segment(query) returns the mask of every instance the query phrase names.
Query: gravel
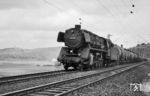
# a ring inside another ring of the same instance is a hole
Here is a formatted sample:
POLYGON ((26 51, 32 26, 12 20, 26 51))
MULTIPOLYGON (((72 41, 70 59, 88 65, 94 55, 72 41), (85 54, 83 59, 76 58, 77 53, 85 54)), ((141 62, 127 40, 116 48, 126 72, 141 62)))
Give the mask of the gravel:
MULTIPOLYGON (((110 78, 110 79, 105 80, 100 83, 100 84, 86 88, 77 93, 76 93, 72 96, 147 96, 147 95, 140 91, 134 92, 131 90, 130 89, 130 83, 142 83, 145 79, 146 78, 148 77, 148 73, 150 73, 150 65, 148 64, 144 65, 143 65, 134 69, 128 71, 110 78)), ((150 77, 149 80, 150 82, 150 77)))
POLYGON ((14 91, 22 89, 31 87, 40 85, 54 82, 62 80, 74 78, 79 77, 84 75, 93 74, 94 73, 103 71, 103 69, 99 69, 101 70, 91 71, 87 71, 76 73, 72 73, 67 75, 57 76, 52 78, 52 77, 43 78, 39 79, 30 80, 30 81, 23 82, 12 84, 6 85, 8 84, 0 86, 0 94, 1 94, 14 91))
POLYGON ((54 82, 62 80, 74 78, 79 77, 85 75, 92 74, 97 72, 101 72, 103 70, 98 70, 94 71, 88 71, 73 73, 70 74, 52 77, 40 78, 36 79, 23 82, 21 82, 13 84, 5 84, 1 86, 0 87, 0 94, 6 93, 9 92, 18 90, 31 87, 40 85, 54 82))

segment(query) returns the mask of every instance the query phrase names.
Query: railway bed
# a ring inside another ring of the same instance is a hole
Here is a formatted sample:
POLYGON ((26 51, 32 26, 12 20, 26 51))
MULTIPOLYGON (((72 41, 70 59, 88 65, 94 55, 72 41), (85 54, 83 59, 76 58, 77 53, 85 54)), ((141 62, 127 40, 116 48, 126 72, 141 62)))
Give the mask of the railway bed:
POLYGON ((100 80, 103 80, 113 76, 121 73, 136 67, 146 63, 140 63, 138 64, 133 64, 131 67, 131 64, 125 65, 123 65, 119 67, 115 67, 103 70, 104 71, 93 73, 94 74, 90 74, 83 76, 73 78, 60 81, 58 81, 42 85, 37 86, 16 91, 4 94, 1 94, 1 96, 17 96, 15 95, 20 96, 24 95, 27 96, 66 96, 68 94, 72 94, 77 91, 82 90, 80 89, 84 88, 88 86, 92 86, 90 85, 95 84, 97 83, 102 81, 100 80))
POLYGON ((64 70, 58 70, 60 71, 55 71, 45 72, 35 73, 29 74, 19 75, 13 76, 1 77, 0 80, 0 85, 1 85, 5 83, 10 83, 17 82, 30 79, 35 78, 40 78, 42 76, 53 76, 58 75, 62 73, 66 73, 65 72, 64 70))
POLYGON ((31 84, 27 82, 31 82, 35 80, 35 81, 38 80, 46 78, 55 78, 61 76, 63 76, 69 74, 77 73, 79 71, 72 71, 74 70, 69 71, 69 73, 63 70, 59 70, 59 71, 44 72, 29 74, 20 75, 14 76, 4 77, 0 78, 0 94, 4 92, 4 91, 9 92, 9 90, 10 89, 12 88, 12 90, 10 90, 11 91, 15 90, 19 84, 21 86, 22 86, 26 84, 30 85, 31 84), (13 90, 13 86, 16 86, 16 88, 14 88, 13 90))
POLYGON ((32 73, 31 76, 26 76, 25 74, 25 77, 21 75, 17 77, 21 77, 22 78, 11 77, 14 79, 8 79, 8 81, 5 79, 4 81, 0 81, 2 82, 0 88, 0 94, 6 93, 9 92, 18 90, 31 87, 39 85, 48 83, 55 82, 59 80, 62 80, 71 78, 80 76, 93 73, 97 70, 87 71, 82 72, 78 71, 74 71, 72 70, 67 72, 65 71, 61 72, 63 73, 59 72, 58 73, 52 72, 52 75, 51 73, 50 75, 51 72, 46 72, 46 76, 45 74, 44 76, 45 71, 44 73, 40 73, 40 74, 44 74, 43 75, 34 76, 32 73))

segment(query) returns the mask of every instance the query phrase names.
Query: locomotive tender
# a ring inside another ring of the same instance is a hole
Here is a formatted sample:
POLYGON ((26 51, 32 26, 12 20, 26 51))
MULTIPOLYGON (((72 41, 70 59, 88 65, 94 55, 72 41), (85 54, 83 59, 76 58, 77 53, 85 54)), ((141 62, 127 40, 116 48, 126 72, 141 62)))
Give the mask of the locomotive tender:
POLYGON ((62 47, 59 55, 57 59, 58 59, 59 63, 60 61, 63 65, 65 70, 68 70, 69 67, 74 67, 72 68, 82 70, 87 69, 93 69, 103 67, 110 66, 110 64, 118 64, 128 62, 133 62, 138 60, 139 58, 140 57, 136 54, 130 51, 124 49, 112 43, 110 39, 107 39, 99 36, 89 31, 82 29, 81 30, 81 25, 75 25, 75 28, 72 28, 68 29, 64 32, 59 32, 57 40, 59 42, 64 42, 65 46, 66 47, 62 47), (111 63, 114 62, 116 63, 111 63))

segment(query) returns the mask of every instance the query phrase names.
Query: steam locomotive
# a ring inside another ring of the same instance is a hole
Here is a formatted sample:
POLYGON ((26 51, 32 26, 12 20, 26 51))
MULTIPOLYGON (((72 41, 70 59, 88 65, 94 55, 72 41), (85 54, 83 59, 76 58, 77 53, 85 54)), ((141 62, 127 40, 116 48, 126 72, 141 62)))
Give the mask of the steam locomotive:
POLYGON ((64 32, 59 32, 57 39, 58 42, 63 42, 65 45, 65 47, 62 47, 59 55, 57 59, 57 60, 63 64, 65 70, 68 70, 69 67, 73 67, 76 70, 80 70, 93 69, 97 68, 104 67, 121 64, 123 63, 139 61, 141 57, 140 58, 137 54, 116 45, 112 43, 110 39, 107 39, 99 36, 89 31, 82 29, 81 30, 81 25, 75 25, 75 28, 72 28, 68 29, 64 32))

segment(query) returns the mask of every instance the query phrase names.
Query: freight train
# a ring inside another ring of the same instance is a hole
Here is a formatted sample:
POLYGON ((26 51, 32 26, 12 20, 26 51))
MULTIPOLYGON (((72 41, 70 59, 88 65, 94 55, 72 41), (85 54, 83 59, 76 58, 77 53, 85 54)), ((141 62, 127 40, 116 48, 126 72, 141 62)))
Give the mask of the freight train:
POLYGON ((57 60, 63 64, 65 70, 68 70, 69 67, 73 67, 76 70, 83 70, 99 68, 104 67, 117 65, 125 63, 132 62, 140 61, 141 59, 141 57, 140 57, 135 53, 118 46, 111 42, 111 40, 106 38, 101 37, 87 30, 81 29, 81 25, 75 25, 75 28, 72 28, 68 29, 64 32, 59 32, 57 39, 58 42, 62 42, 66 45, 65 46, 61 48, 59 55, 57 59, 57 60))

